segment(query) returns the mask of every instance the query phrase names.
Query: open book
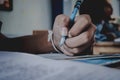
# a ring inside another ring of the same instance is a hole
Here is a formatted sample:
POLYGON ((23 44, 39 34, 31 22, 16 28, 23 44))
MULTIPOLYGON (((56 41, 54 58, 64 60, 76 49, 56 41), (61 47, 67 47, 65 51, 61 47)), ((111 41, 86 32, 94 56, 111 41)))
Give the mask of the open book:
POLYGON ((101 66, 97 65, 89 64, 81 62, 77 62, 66 60, 55 60, 41 57, 41 56, 29 54, 28 53, 12 52, 0 52, 0 80, 120 80, 120 71, 119 69, 115 69, 101 66))

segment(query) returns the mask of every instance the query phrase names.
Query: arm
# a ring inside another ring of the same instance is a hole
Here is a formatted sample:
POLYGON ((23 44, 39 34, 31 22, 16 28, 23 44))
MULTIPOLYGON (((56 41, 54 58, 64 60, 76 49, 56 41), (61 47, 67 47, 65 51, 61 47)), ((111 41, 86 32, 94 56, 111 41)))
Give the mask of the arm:
POLYGON ((43 34, 35 35, 24 36, 15 38, 9 38, 1 39, 0 42, 0 50, 3 51, 18 51, 22 52, 35 53, 35 54, 40 53, 44 53, 54 51, 54 50, 50 42, 48 42, 48 32, 46 31, 45 31, 43 36, 43 34))
MULTIPOLYGON (((56 47, 62 52, 67 55, 81 54, 79 53, 81 53, 92 45, 94 38, 95 27, 92 23, 90 17, 87 15, 83 15, 76 17, 75 21, 73 22, 75 22, 71 29, 69 29, 69 24, 70 20, 68 16, 64 15, 58 15, 55 20, 54 24, 53 33, 53 41, 56 47), (61 37, 61 31, 63 27, 68 30, 65 31, 68 31, 68 36, 67 40, 66 40, 64 45, 60 47, 59 44, 61 37)), ((11 38, 1 39, 0 42, 0 50, 11 51, 17 51, 33 53, 42 53, 51 52, 55 51, 52 46, 51 42, 48 42, 48 32, 45 32, 44 36, 41 32, 39 35, 34 35, 26 36, 15 38, 11 38)))

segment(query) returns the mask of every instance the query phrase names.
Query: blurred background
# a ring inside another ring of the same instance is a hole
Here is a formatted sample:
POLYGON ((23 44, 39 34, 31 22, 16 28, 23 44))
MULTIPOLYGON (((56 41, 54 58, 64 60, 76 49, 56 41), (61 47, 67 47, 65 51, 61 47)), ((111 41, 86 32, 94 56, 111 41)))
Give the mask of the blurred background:
MULTIPOLYGON (((6 35, 15 35, 20 36, 32 34, 33 30, 45 30, 52 29, 53 22, 56 16, 59 14, 63 13, 69 16, 70 16, 71 12, 72 12, 73 6, 75 1, 71 0, 12 0, 12 5, 12 10, 7 11, 3 10, 0 10, 0 20, 2 23, 1 32, 6 35)), ((112 17, 116 18, 116 21, 113 22, 120 24, 120 17, 119 19, 120 13, 120 0, 108 0, 111 4, 113 8, 113 12, 112 17)), ((2 1, 7 1, 5 0, 0 0, 0 5, 3 4, 2 1)), ((7 0, 10 1, 11 1, 11 0, 7 0)))

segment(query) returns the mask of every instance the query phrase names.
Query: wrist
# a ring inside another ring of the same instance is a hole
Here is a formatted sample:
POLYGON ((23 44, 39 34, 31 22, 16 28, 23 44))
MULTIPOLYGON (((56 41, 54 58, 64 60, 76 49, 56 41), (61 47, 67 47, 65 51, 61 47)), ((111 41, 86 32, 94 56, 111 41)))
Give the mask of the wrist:
POLYGON ((48 32, 48 42, 51 42, 51 44, 55 52, 61 53, 60 49, 56 46, 53 38, 53 33, 50 29, 48 32))

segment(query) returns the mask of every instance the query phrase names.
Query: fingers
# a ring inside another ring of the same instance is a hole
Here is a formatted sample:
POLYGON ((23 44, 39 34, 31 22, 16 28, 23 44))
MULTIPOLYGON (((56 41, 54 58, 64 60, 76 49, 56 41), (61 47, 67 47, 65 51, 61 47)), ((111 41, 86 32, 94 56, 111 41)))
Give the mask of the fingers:
POLYGON ((87 28, 88 28, 89 24, 90 26, 91 21, 90 17, 87 15, 81 15, 75 18, 75 23, 71 29, 70 29, 69 33, 72 37, 77 36, 81 33, 87 28))
POLYGON ((90 41, 93 35, 93 32, 95 32, 95 27, 92 23, 91 25, 91 20, 89 16, 87 15, 83 15, 76 17, 75 22, 75 23, 71 29, 70 29, 69 33, 69 37, 73 37, 68 39, 67 38, 66 44, 70 45, 69 46, 69 47, 74 48, 74 47, 78 47, 85 44, 90 41))
POLYGON ((61 50, 64 54, 71 56, 74 54, 77 54, 81 52, 87 48, 92 44, 93 36, 94 38, 94 33, 96 28, 94 24, 92 24, 90 17, 87 15, 82 15, 75 18, 75 22, 71 29, 70 29, 68 33, 69 21, 70 23, 70 21, 68 16, 63 15, 59 15, 55 20, 53 31, 54 35, 53 33, 54 42, 57 48, 61 50), (62 45, 64 46, 59 46, 59 42, 61 41, 61 37, 64 36, 65 36, 68 35, 68 38, 66 39, 65 44, 62 45))
POLYGON ((91 24, 88 29, 87 31, 86 29, 86 31, 82 33, 77 36, 70 38, 67 39, 66 42, 67 45, 72 48, 77 47, 78 47, 85 44, 90 42, 94 35, 95 29, 96 29, 94 24, 91 24))
POLYGON ((70 55, 71 56, 75 54, 79 54, 84 51, 84 50, 92 45, 94 41, 94 37, 90 42, 84 45, 78 47, 72 48, 68 47, 65 43, 62 48, 62 49, 66 50, 63 52, 67 55, 70 55))
POLYGON ((61 51, 65 54, 69 56, 73 56, 75 54, 72 53, 67 49, 63 46, 59 48, 61 49, 61 51))

